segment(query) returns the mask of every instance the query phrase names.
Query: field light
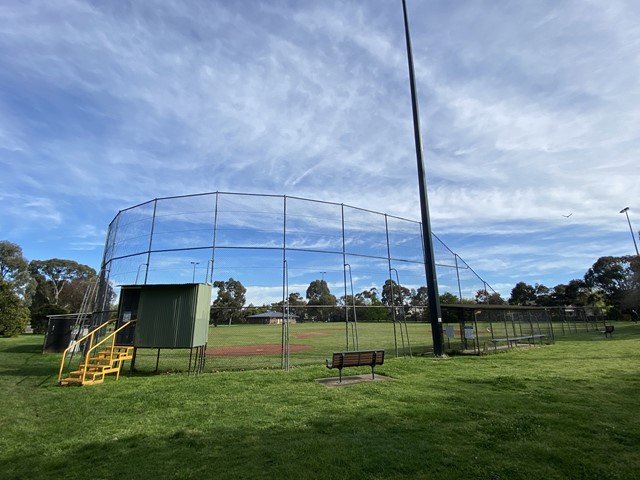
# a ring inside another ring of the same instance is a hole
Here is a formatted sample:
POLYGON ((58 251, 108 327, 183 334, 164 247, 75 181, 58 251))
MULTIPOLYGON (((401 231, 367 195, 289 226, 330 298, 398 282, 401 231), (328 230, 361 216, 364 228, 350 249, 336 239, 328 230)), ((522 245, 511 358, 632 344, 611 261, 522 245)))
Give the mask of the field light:
POLYGON ((190 262, 193 266, 193 274, 192 283, 195 283, 195 276, 196 266, 200 263, 198 262, 192 262, 194 261, 190 262))
POLYGON ((640 255, 633 231, 628 214, 629 208, 628 206, 624 208, 618 213, 624 213, 626 216, 631 234, 637 256, 640 256, 640 255))
POLYGON ((435 260, 428 204, 426 179, 423 156, 422 140, 420 130, 417 92, 407 10, 406 0, 402 0, 406 46, 412 104, 415 146, 417 162, 419 191, 421 212, 423 245, 429 309, 429 317, 431 326, 435 357, 445 357, 444 344, 442 330, 442 318, 438 290, 435 260))

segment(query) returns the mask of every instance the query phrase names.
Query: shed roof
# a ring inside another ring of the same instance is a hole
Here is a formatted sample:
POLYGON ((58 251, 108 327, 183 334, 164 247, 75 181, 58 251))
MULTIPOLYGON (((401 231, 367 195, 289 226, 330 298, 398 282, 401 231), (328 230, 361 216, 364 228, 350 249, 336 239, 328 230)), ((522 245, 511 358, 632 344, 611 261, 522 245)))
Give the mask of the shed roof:
MULTIPOLYGON (((281 312, 272 311, 269 311, 262 313, 248 316, 247 318, 283 318, 283 313, 281 312)), ((294 315, 290 314, 289 317, 296 317, 296 315, 294 315)))

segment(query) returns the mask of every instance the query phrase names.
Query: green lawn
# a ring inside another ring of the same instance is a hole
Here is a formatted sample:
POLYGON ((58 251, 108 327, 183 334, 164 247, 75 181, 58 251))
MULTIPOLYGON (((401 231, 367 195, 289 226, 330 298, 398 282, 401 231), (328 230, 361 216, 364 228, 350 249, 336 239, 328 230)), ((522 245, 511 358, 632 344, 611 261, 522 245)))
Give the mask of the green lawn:
MULTIPOLYGON (((430 324, 409 322, 405 325, 389 323, 360 323, 355 328, 351 323, 347 331, 344 323, 298 323, 289 326, 289 337, 290 349, 289 364, 295 367, 320 364, 334 352, 346 350, 348 340, 350 349, 384 349, 388 359, 398 356, 420 355, 432 349, 432 337, 430 324)), ((282 368, 281 348, 282 325, 222 325, 209 328, 208 348, 213 349, 221 347, 272 346, 276 354, 252 353, 246 355, 215 353, 209 355, 205 370, 209 372, 224 370, 234 370, 272 368, 282 368)), ((507 328, 502 322, 495 322, 491 328, 488 323, 477 322, 478 344, 481 351, 493 351, 493 344, 489 341, 492 327, 495 337, 514 336, 530 333, 528 325, 507 328)), ((189 350, 162 350, 159 365, 160 370, 186 371, 189 364, 189 350)), ((157 349, 139 349, 136 366, 140 371, 154 372, 157 360, 157 349)), ((461 349, 460 326, 454 324, 455 338, 450 339, 445 336, 445 349, 461 349)), ((557 335, 570 334, 569 329, 557 324, 553 328, 557 335)), ((585 331, 585 324, 571 326, 571 331, 585 331)), ((553 340, 550 330, 538 330, 534 333, 548 333, 547 343, 553 340)), ((473 348, 473 341, 469 341, 468 348, 473 348)))
POLYGON ((555 345, 478 357, 452 357, 443 361, 422 357, 389 359, 377 371, 394 379, 387 382, 370 382, 344 388, 325 388, 314 379, 335 375, 321 364, 290 369, 207 373, 197 376, 174 374, 125 376, 94 387, 59 387, 55 383, 60 355, 41 355, 42 336, 24 336, 14 339, 0 339, 0 478, 7 479, 29 478, 156 479, 162 478, 395 479, 636 479, 640 470, 640 325, 617 325, 613 340, 595 331, 559 338, 555 345))

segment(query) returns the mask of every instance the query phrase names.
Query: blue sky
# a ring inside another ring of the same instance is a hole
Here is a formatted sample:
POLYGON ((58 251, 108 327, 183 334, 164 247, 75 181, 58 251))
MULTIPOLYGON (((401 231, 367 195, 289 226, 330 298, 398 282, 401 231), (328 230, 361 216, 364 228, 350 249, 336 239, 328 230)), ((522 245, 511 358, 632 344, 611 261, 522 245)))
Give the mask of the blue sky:
MULTIPOLYGON (((2 2, 0 10, 0 237, 19 244, 29 259, 68 258, 99 268, 108 225, 119 210, 158 197, 215 191, 246 192, 296 196, 347 204, 416 220, 420 217, 401 3, 387 0, 92 2, 63 0, 56 2, 2 2)), ((436 234, 506 298, 517 281, 551 286, 581 277, 599 256, 635 253, 625 216, 617 213, 627 205, 635 232, 640 228, 639 137, 640 111, 640 3, 629 1, 408 1, 418 87, 432 227, 436 234)))

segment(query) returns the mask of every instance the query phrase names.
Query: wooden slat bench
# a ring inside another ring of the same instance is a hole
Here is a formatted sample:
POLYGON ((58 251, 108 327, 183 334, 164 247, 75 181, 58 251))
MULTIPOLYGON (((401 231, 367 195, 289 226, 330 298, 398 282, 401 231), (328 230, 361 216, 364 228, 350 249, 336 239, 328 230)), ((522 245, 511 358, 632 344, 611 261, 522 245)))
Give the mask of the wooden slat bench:
POLYGON ((382 365, 384 361, 384 350, 369 350, 365 351, 334 352, 330 364, 328 358, 326 361, 326 366, 330 369, 337 368, 339 371, 339 378, 340 384, 342 377, 342 369, 346 367, 369 366, 371 367, 372 379, 375 379, 374 369, 375 365, 382 365))

